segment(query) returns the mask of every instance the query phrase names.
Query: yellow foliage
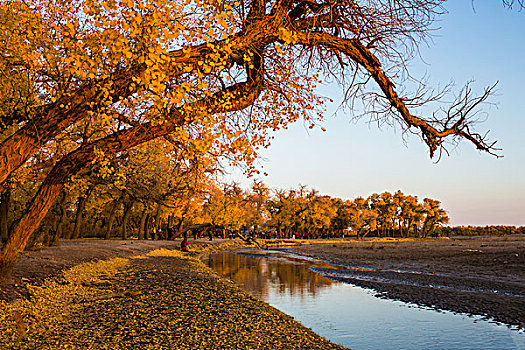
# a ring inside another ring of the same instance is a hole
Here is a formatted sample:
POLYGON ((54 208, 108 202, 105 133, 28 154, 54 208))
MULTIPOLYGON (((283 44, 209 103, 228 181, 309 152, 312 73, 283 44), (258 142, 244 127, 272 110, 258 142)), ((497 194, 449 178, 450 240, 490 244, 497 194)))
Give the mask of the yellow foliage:
POLYGON ((128 263, 128 259, 115 258, 108 260, 82 264, 74 267, 64 273, 64 278, 67 283, 59 283, 54 280, 46 280, 42 286, 29 286, 33 297, 31 302, 25 299, 18 299, 11 303, 0 301, 0 332, 2 336, 0 340, 0 346, 10 348, 16 344, 31 343, 31 338, 37 336, 42 337, 57 331, 60 323, 76 310, 82 308, 81 301, 90 299, 96 294, 100 293, 100 289, 87 286, 89 282, 98 281, 102 278, 107 278, 124 269, 128 263))

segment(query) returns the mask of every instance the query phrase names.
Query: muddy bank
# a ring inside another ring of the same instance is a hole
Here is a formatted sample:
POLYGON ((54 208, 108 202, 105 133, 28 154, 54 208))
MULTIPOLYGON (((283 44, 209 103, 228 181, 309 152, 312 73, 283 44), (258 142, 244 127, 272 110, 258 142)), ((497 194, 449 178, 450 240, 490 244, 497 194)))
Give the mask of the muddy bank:
POLYGON ((381 297, 405 301, 433 308, 481 316, 510 325, 525 328, 525 237, 495 237, 489 238, 438 239, 434 240, 385 240, 355 241, 305 245, 292 248, 291 252, 327 260, 333 263, 360 268, 343 271, 321 271, 333 278, 376 290, 381 297))
MULTIPOLYGON (((29 287, 32 296, 30 301, 22 299, 0 303, 0 348, 21 349, 59 349, 66 348, 87 349, 236 349, 345 349, 329 342, 283 313, 263 302, 252 297, 231 282, 220 277, 194 258, 175 250, 153 250, 148 255, 142 254, 78 265, 44 281, 40 287, 29 287)), ((68 251, 73 255, 76 248, 71 244, 68 251)), ((206 250, 201 248, 194 255, 206 250)))

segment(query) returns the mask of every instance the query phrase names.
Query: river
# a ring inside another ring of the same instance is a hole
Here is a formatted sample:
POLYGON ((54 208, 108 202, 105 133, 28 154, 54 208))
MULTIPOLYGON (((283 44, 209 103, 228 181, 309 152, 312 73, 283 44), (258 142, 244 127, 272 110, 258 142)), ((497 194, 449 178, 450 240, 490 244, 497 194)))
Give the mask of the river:
POLYGON ((386 300, 376 297, 372 291, 328 278, 313 270, 319 271, 338 268, 325 262, 276 250, 244 250, 235 252, 222 252, 211 255, 204 261, 208 266, 220 274, 234 281, 251 294, 290 315, 303 324, 331 341, 356 350, 380 349, 384 350, 393 349, 419 350, 424 349, 464 349, 525 350, 525 332, 510 329, 502 325, 461 314, 437 311, 397 301, 386 300))

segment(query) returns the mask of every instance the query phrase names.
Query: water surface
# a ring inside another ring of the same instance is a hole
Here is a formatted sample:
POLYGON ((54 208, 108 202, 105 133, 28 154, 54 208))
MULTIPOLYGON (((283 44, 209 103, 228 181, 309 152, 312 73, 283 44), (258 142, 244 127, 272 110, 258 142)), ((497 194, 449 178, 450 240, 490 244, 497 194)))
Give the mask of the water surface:
POLYGON ((525 350, 525 333, 509 329, 505 326, 463 315, 420 308, 415 305, 377 298, 371 291, 324 277, 311 269, 335 268, 328 263, 279 251, 246 250, 239 252, 223 252, 211 255, 205 263, 220 274, 234 281, 251 294, 290 315, 303 324, 331 341, 357 350, 376 349, 405 349, 409 350, 432 349, 499 349, 525 350))

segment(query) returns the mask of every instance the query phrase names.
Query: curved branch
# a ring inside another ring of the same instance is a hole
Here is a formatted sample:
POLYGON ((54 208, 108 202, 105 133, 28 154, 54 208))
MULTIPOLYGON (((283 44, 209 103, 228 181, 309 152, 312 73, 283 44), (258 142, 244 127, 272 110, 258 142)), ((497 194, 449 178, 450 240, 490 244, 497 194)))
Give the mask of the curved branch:
MULTIPOLYGON (((394 83, 389 79, 376 56, 357 39, 347 39, 341 38, 325 33, 307 33, 299 32, 297 35, 298 43, 311 47, 316 46, 321 46, 337 52, 341 52, 358 64, 370 74, 381 90, 393 108, 395 108, 408 128, 414 127, 419 129, 424 142, 428 145, 431 157, 433 157, 435 152, 442 144, 444 138, 451 135, 461 136, 474 144, 478 150, 485 151, 492 154, 494 143, 487 143, 484 138, 475 133, 470 132, 465 116, 451 127, 444 127, 438 131, 432 124, 423 118, 412 115, 403 99, 397 94, 394 83)), ((492 91, 493 87, 486 90, 485 95, 474 105, 477 105, 486 99, 492 91)))

